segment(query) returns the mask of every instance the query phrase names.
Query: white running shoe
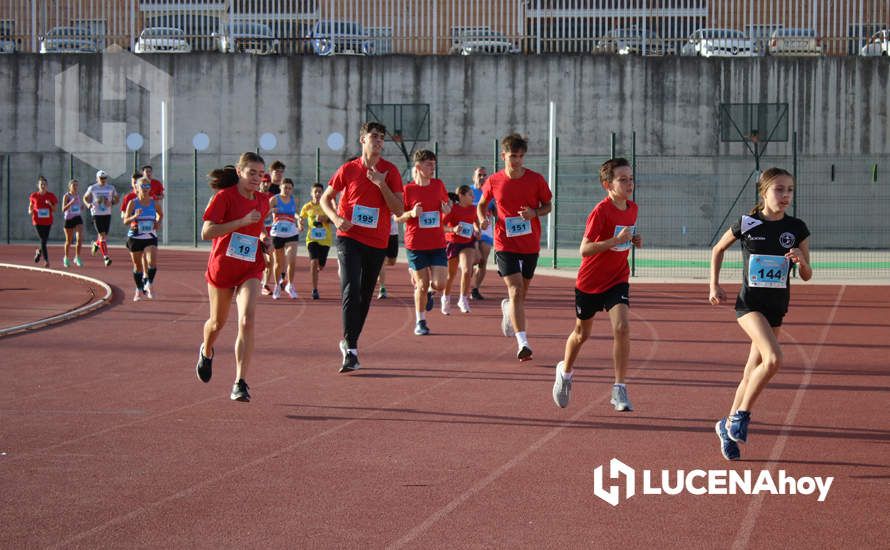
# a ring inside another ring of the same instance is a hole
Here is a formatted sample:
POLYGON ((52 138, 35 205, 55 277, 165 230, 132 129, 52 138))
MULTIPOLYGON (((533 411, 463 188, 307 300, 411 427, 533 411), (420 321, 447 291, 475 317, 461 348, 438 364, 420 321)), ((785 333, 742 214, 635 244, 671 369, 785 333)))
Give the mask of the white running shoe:
POLYGON ((287 292, 291 299, 297 299, 298 295, 297 291, 295 289, 292 285, 291 283, 287 283, 285 290, 287 292))
POLYGON ((272 298, 277 301, 280 297, 281 293, 281 287, 279 284, 275 284, 272 290, 272 298))
POLYGON ((136 288, 134 293, 133 300, 135 302, 141 301, 143 292, 140 289, 136 288))
POLYGON ((144 293, 146 298, 150 300, 154 299, 153 289, 152 288, 152 284, 148 282, 144 283, 144 293))
POLYGON ((505 337, 513 337, 515 334, 511 319, 509 314, 510 300, 506 298, 501 301, 502 317, 502 331, 505 337))
POLYGON ((458 307, 462 313, 469 313, 471 309, 468 298, 465 296, 461 296, 458 301, 458 307))
POLYGON ((444 315, 449 315, 451 311, 451 303, 449 295, 443 295, 440 297, 441 307, 441 313, 444 315))
POLYGON ((563 369, 564 362, 560 361, 556 366, 555 380, 552 393, 553 398, 556 405, 561 408, 566 408, 569 403, 572 387, 572 378, 568 379, 564 378, 563 369))

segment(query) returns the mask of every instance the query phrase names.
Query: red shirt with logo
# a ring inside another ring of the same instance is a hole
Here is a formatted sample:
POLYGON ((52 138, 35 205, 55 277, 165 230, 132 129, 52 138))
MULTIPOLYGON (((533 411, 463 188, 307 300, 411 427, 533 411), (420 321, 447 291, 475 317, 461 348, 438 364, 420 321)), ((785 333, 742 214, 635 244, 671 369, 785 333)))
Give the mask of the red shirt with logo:
MULTIPOLYGON (((450 213, 445 216, 444 223, 448 226, 455 227, 462 223, 467 224, 463 226, 463 232, 466 233, 468 226, 472 227, 477 220, 476 211, 476 207, 471 205, 469 206, 461 206, 458 204, 453 204, 450 213)), ((445 237, 447 242, 458 243, 470 243, 474 241, 474 237, 472 233, 467 237, 457 233, 453 231, 446 231, 445 237)))
POLYGON ((54 209, 58 203, 57 197, 53 193, 49 192, 42 194, 38 192, 32 192, 29 197, 29 201, 31 209, 31 213, 32 225, 52 225, 53 219, 54 209))
POLYGON ((443 217, 441 206, 443 202, 450 201, 444 184, 441 180, 432 178, 427 186, 422 186, 415 182, 408 183, 404 188, 404 207, 406 211, 412 209, 419 203, 423 211, 418 218, 410 217, 405 222, 405 248, 411 250, 433 250, 445 247, 445 239, 443 217))
POLYGON ((255 192, 253 198, 245 198, 238 190, 238 186, 234 185, 219 191, 212 197, 203 215, 203 220, 218 224, 226 223, 242 218, 254 209, 261 214, 258 222, 239 228, 227 234, 213 239, 211 251, 205 276, 208 282, 218 288, 235 288, 251 278, 261 278, 265 265, 262 242, 259 237, 264 228, 263 219, 270 209, 268 193, 255 192))
POLYGON ((526 168, 524 174, 518 178, 512 179, 502 170, 490 176, 483 186, 482 200, 495 199, 498 218, 495 227, 495 249, 499 251, 523 254, 534 254, 540 252, 541 223, 537 215, 530 220, 522 220, 518 213, 522 207, 535 208, 551 201, 552 194, 543 176, 538 173, 526 168))
MULTIPOLYGON (((630 274, 628 255, 633 243, 627 242, 583 259, 576 278, 576 289, 589 294, 601 294, 618 284, 628 282, 630 274)), ((632 201, 628 200, 626 210, 619 210, 608 196, 594 207, 587 219, 584 236, 591 242, 601 242, 616 236, 624 226, 634 228, 637 220, 638 206, 632 201)))
MULTIPOLYGON (((329 185, 342 195, 338 207, 338 215, 354 225, 347 231, 337 230, 337 236, 350 238, 374 248, 387 248, 390 230, 391 212, 379 188, 367 178, 367 169, 360 157, 341 166, 330 180, 329 185)), ((401 193, 403 189, 401 175, 395 165, 383 159, 379 159, 375 167, 377 171, 386 174, 385 179, 386 184, 393 193, 401 193)))

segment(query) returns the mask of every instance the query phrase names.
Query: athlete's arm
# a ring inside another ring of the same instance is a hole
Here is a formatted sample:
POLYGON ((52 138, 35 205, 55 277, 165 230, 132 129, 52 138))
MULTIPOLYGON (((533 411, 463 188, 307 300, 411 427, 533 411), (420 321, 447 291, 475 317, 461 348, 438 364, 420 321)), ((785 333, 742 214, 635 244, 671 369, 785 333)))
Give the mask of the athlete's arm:
POLYGON ((552 208, 552 203, 548 202, 542 204, 536 208, 523 207, 519 212, 520 216, 524 219, 530 219, 534 217, 540 217, 545 216, 551 212, 552 208))
POLYGON ((725 252, 733 243, 737 240, 731 230, 727 230, 712 250, 710 266, 710 279, 709 302, 714 305, 719 304, 726 300, 726 294, 719 284, 719 276, 725 252))
POLYGON ((201 235, 203 240, 211 240, 215 238, 223 236, 236 230, 241 227, 257 223, 261 218, 260 212, 254 209, 242 218, 219 224, 206 220, 204 222, 201 235))
POLYGON ((163 209, 161 204, 155 199, 156 218, 155 227, 159 227, 164 215, 163 209))
POLYGON ((807 237, 796 248, 792 248, 786 255, 787 258, 798 266, 800 276, 803 281, 807 281, 811 279, 813 272, 810 262, 809 245, 807 237))
POLYGON ((328 186, 325 190, 319 202, 324 212, 335 226, 339 230, 346 232, 352 227, 352 223, 338 215, 336 209, 335 199, 338 192, 331 186, 328 186))
POLYGON ((617 235, 603 241, 591 241, 585 236, 582 242, 579 250, 582 257, 586 257, 593 256, 602 252, 609 250, 614 247, 632 240, 633 235, 630 227, 625 226, 617 235))
POLYGON ((140 212, 136 211, 135 205, 138 201, 138 199, 135 199, 128 202, 126 210, 123 216, 122 222, 126 225, 132 223, 138 216, 140 212))
POLYGON ((480 200, 477 206, 477 220, 480 230, 484 230, 488 227, 489 223, 487 215, 488 206, 491 201, 491 199, 480 198, 480 200))

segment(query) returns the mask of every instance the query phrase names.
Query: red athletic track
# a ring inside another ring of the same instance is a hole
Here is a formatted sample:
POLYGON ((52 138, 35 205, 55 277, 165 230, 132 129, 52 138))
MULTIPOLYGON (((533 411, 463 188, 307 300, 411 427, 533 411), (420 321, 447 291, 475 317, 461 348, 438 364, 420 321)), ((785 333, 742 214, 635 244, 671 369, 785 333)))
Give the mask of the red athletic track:
MULTIPOLYGON (((207 309, 203 269, 207 253, 161 250, 156 302, 131 303, 132 280, 124 249, 114 248, 115 265, 105 270, 94 257, 82 271, 115 285, 114 303, 98 312, 70 322, 0 340, 3 404, 0 408, 0 520, 3 547, 287 547, 766 548, 887 547, 890 492, 890 426, 887 422, 890 297, 884 287, 795 285, 783 339, 786 364, 758 402, 743 461, 730 464, 721 458, 712 424, 728 409, 748 346, 730 307, 707 306, 705 285, 632 284, 632 363, 629 390, 637 411, 618 414, 609 405, 611 341, 604 316, 596 320, 595 335, 582 350, 571 407, 560 411, 550 399, 553 370, 573 321, 572 280, 538 275, 532 286, 529 313, 534 362, 515 361, 515 342, 498 334, 502 285, 493 273, 471 315, 430 313, 431 337, 415 337, 404 266, 390 269, 391 299, 374 303, 360 346, 361 372, 338 375, 340 314, 334 261, 322 276, 321 301, 311 301, 304 283, 298 301, 261 299, 257 353, 248 378, 254 402, 231 403, 233 321, 218 342, 213 380, 205 385, 195 379, 194 362, 207 309), (815 496, 655 496, 638 494, 614 508, 593 495, 593 470, 614 457, 640 470, 683 469, 784 469, 792 476, 835 476, 827 501, 818 504, 815 496)), ((34 295, 8 290, 7 273, 0 271, 3 298, 28 308, 34 295)), ((0 248, 0 261, 28 263, 30 247, 0 248)), ((51 301, 56 288, 40 287, 51 301)))

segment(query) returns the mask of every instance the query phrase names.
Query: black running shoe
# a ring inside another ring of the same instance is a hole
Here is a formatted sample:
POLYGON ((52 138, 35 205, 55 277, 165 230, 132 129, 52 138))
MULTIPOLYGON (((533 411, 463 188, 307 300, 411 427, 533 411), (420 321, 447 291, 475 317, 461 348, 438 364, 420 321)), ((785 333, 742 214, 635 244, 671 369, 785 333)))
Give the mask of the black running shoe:
POLYGON ((106 256, 105 258, 104 256, 104 265, 107 267, 111 265, 112 264, 112 260, 110 257, 106 256))
POLYGON ((532 359, 532 351, 528 346, 524 346, 518 351, 517 356, 518 360, 522 362, 527 361, 532 359))
POLYGON ((345 373, 352 372, 360 368, 357 355, 349 351, 347 351, 344 356, 343 363, 339 371, 341 373, 345 373))
POLYGON ((428 290, 427 295, 427 300, 425 308, 426 311, 430 311, 434 308, 433 292, 428 290))
POLYGON ((478 288, 473 288, 471 291, 471 298, 474 300, 484 300, 484 298, 479 291, 478 288))
POLYGON ((40 261, 41 256, 41 252, 38 248, 35 252, 34 263, 39 263, 40 261))
POLYGON ((209 382, 212 376, 212 359, 203 355, 203 343, 199 348, 199 356, 196 367, 196 373, 199 380, 205 383, 209 382))
POLYGON ((233 386, 231 394, 230 399, 235 401, 248 402, 250 401, 250 396, 248 390, 248 386, 243 379, 239 379, 233 386))
POLYGON ((312 292, 312 299, 314 300, 318 300, 320 297, 317 289, 313 289, 312 292))

